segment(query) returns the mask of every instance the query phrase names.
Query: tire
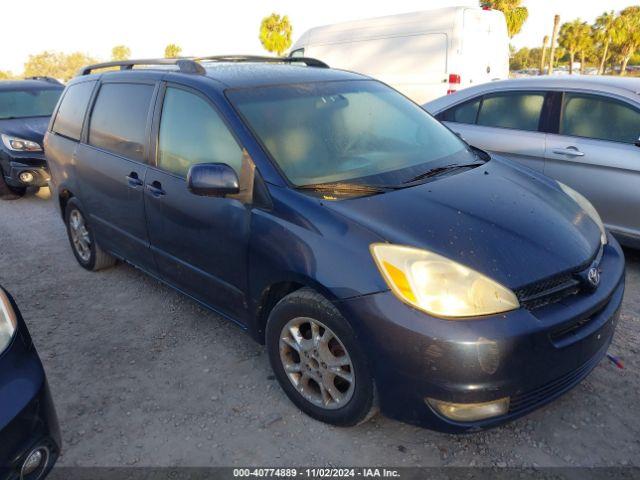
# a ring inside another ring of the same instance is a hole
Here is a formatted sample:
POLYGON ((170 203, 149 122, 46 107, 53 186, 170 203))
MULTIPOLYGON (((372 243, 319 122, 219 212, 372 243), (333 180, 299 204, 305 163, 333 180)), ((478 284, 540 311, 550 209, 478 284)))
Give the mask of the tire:
POLYGON ((338 426, 352 426, 366 421, 376 414, 375 388, 368 362, 351 326, 330 301, 315 291, 304 287, 286 296, 274 307, 269 316, 266 329, 266 345, 272 369, 281 386, 291 401, 306 414, 319 421, 338 426), (290 326, 298 333, 293 336, 290 326), (300 339, 300 343, 295 343, 294 338, 300 339))
POLYGON ((5 200, 15 200, 21 198, 25 195, 26 191, 26 187, 13 187, 7 184, 2 170, 0 170, 0 199, 5 200))
POLYGON ((80 265, 84 268, 91 271, 96 271, 111 267, 116 264, 117 260, 112 256, 103 250, 97 243, 90 225, 87 220, 78 202, 75 198, 71 198, 68 202, 65 208, 65 222, 69 239, 73 253, 80 265), (79 226, 76 222, 81 219, 82 226, 79 226))

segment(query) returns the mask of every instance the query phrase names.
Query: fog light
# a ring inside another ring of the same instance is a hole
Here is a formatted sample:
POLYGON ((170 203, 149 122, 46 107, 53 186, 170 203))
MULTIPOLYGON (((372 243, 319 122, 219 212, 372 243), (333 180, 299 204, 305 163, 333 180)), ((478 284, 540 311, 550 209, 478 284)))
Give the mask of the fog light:
POLYGON ((35 177, 33 173, 29 171, 24 171, 19 174, 19 179, 24 183, 30 183, 34 181, 35 177))
POLYGON ((21 480, 28 480, 32 478, 38 478, 45 469, 47 465, 49 457, 49 450, 45 447, 37 447, 30 452, 27 456, 21 467, 20 476, 21 480))
POLYGON ((425 399, 428 404, 440 414, 445 417, 452 420, 462 422, 468 422, 486 419, 503 415, 507 413, 509 408, 509 397, 494 400, 494 401, 479 403, 454 403, 446 402, 430 398, 425 399))

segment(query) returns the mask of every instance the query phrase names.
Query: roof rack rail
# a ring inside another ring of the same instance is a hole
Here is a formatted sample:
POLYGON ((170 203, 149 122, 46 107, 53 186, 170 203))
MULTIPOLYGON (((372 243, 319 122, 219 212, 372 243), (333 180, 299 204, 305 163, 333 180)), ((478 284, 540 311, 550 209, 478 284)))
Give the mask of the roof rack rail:
POLYGON ((194 57, 193 60, 198 61, 231 62, 247 62, 270 63, 303 63, 310 67, 329 68, 327 64, 317 59, 309 57, 275 57, 263 56, 241 55, 222 55, 218 56, 194 57))
POLYGON ((30 77, 25 77, 25 80, 38 80, 45 81, 51 83, 55 83, 60 85, 64 84, 59 80, 53 77, 47 76, 28 76, 30 77))
POLYGON ((170 58, 114 61, 95 64, 82 67, 77 74, 79 76, 90 75, 93 71, 108 68, 119 67, 120 70, 131 70, 136 66, 158 66, 173 65, 177 66, 182 73, 205 74, 206 70, 199 62, 203 61, 210 62, 233 62, 284 63, 290 64, 293 63, 302 63, 310 67, 329 68, 327 64, 317 59, 308 57, 275 57, 243 55, 221 55, 219 56, 191 57, 185 58, 170 58))
POLYGON ((205 69, 196 61, 190 58, 162 58, 158 59, 129 60, 106 62, 90 65, 83 67, 78 71, 77 75, 82 76, 91 74, 95 70, 118 67, 122 70, 131 70, 135 66, 154 66, 175 65, 179 68, 180 72, 187 73, 202 74, 206 73, 205 69))

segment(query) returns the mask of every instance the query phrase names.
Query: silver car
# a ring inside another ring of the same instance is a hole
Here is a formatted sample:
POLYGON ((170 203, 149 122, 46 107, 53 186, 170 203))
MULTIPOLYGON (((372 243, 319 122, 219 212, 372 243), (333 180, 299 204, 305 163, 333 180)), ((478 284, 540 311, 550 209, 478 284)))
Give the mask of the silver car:
POLYGON ((640 249, 640 79, 596 76, 547 77, 543 76, 499 81, 478 85, 435 100, 424 105, 426 109, 472 145, 514 160, 567 184, 587 197, 597 209, 608 228, 623 244, 640 249))

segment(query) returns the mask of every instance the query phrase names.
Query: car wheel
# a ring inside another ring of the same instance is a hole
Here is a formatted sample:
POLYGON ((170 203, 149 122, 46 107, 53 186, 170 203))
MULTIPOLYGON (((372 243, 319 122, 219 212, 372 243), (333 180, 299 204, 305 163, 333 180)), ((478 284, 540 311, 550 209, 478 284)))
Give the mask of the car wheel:
POLYGON ((0 198, 4 200, 13 200, 18 199, 24 196, 26 192, 26 187, 12 187, 7 184, 2 171, 0 169, 0 198))
POLYGON ((116 263, 116 259, 103 250, 96 242, 91 227, 77 201, 73 197, 67 204, 65 210, 65 220, 68 235, 74 255, 82 267, 88 270, 96 271, 112 266, 116 263))
POLYGON ((308 415, 323 422, 340 426, 349 426, 364 422, 376 413, 374 382, 365 356, 349 323, 327 299, 313 290, 305 288, 288 295, 275 306, 269 316, 266 331, 266 342, 271 365, 281 386, 292 402, 308 415))

